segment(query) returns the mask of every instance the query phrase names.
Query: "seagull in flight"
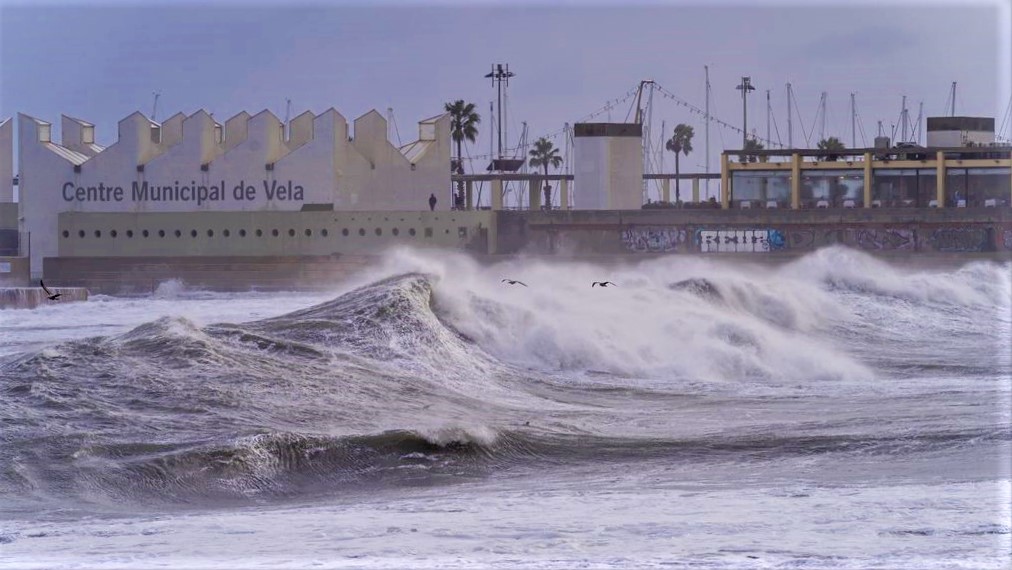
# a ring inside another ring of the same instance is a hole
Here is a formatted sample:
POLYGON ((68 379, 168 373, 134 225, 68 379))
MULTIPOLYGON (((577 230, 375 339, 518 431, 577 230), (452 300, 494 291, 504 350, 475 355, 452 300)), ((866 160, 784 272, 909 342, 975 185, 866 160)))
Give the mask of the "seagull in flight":
POLYGON ((501 283, 502 282, 508 283, 510 285, 517 285, 517 284, 521 285, 525 287, 529 287, 526 284, 520 281, 516 280, 506 279, 502 279, 501 283))
POLYGON ((53 301, 57 300, 61 297, 62 293, 54 293, 47 288, 44 283, 40 278, 40 285, 43 289, 48 299, 53 301))
POLYGON ((611 286, 618 286, 614 283, 609 281, 602 282, 596 281, 592 283, 592 288, 596 286, 606 287, 611 286))

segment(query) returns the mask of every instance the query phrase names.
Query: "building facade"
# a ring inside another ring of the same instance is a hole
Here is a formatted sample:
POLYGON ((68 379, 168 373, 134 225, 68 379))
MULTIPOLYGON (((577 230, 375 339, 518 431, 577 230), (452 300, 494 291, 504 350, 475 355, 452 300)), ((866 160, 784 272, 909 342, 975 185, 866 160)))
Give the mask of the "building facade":
POLYGON ((119 121, 117 141, 104 148, 95 143, 95 126, 78 118, 62 117, 62 142, 55 143, 51 123, 23 114, 18 117, 18 151, 20 231, 31 236, 31 269, 36 276, 42 272, 42 259, 58 254, 59 215, 68 212, 120 213, 302 211, 395 211, 428 209, 429 194, 442 195, 450 182, 450 116, 442 115, 419 122, 419 139, 398 149, 388 141, 386 120, 374 110, 355 120, 352 134, 345 118, 332 108, 319 115, 303 113, 286 125, 267 110, 252 116, 243 111, 221 124, 203 110, 188 116, 179 113, 158 124, 137 112, 119 121))

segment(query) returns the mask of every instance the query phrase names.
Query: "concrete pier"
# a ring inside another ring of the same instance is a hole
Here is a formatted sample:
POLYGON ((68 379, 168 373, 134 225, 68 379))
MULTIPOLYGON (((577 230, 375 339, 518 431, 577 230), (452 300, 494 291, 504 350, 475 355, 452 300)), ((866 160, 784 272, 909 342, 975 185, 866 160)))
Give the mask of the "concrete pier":
POLYGON ((57 301, 50 301, 43 290, 39 287, 32 288, 20 287, 0 288, 0 309, 32 309, 45 304, 52 304, 87 301, 89 294, 88 289, 79 287, 51 287, 50 290, 61 295, 57 301))

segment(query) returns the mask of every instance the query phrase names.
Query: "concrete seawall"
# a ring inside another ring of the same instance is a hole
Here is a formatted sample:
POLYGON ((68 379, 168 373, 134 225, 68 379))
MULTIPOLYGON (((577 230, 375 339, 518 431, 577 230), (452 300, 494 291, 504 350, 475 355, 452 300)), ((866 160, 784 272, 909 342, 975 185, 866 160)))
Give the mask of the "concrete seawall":
POLYGON ((901 257, 909 255, 963 255, 1012 260, 1012 210, 1005 208, 947 209, 851 209, 791 211, 785 210, 690 210, 506 212, 498 212, 495 251, 499 254, 523 253, 569 257, 604 255, 697 254, 723 256, 749 256, 753 260, 773 256, 797 257, 831 245, 842 245, 882 257, 901 257))
POLYGON ((0 309, 31 309, 46 304, 87 301, 89 294, 88 289, 77 287, 53 287, 49 288, 55 293, 60 293, 61 297, 55 301, 49 301, 44 291, 40 288, 19 288, 0 288, 0 309))

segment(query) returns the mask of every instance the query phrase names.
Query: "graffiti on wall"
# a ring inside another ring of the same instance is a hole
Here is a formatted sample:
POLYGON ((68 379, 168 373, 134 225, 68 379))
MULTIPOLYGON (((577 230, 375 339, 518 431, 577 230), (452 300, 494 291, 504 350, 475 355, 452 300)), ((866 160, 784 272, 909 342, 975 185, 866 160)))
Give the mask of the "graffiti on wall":
POLYGON ((621 239, 624 245, 628 250, 641 253, 646 252, 652 253, 677 251, 686 240, 686 233, 685 229, 669 228, 651 228, 638 227, 621 231, 621 239))
POLYGON ((915 250, 915 232, 911 229, 886 229, 867 229, 847 230, 848 236, 847 243, 855 245, 863 249, 874 250, 915 250))
POLYGON ((765 252, 786 249, 786 240, 784 235, 780 230, 772 229, 764 229, 760 230, 697 230, 697 241, 702 252, 765 252))
POLYGON ((945 252, 972 252, 987 251, 990 241, 988 228, 943 228, 934 230, 928 238, 928 245, 936 251, 945 252))

